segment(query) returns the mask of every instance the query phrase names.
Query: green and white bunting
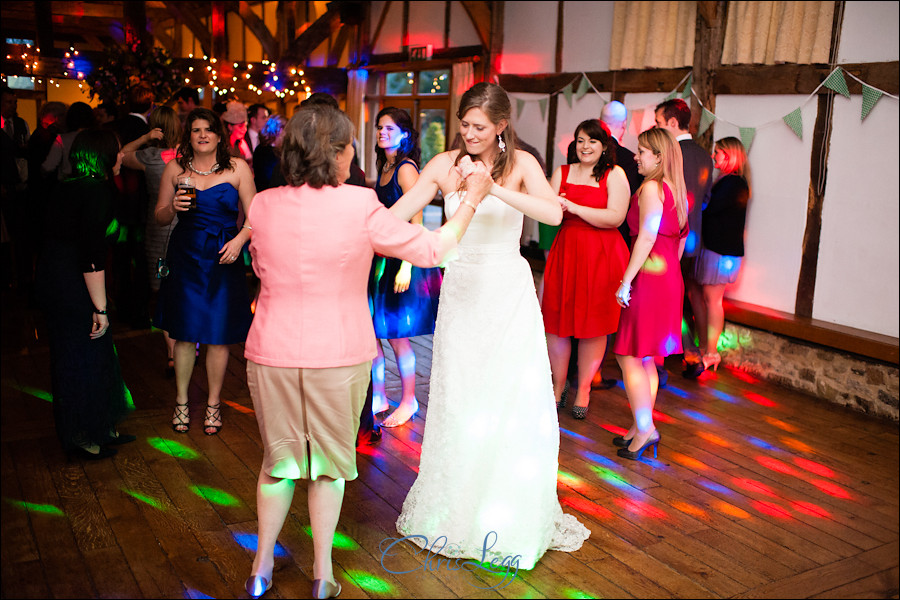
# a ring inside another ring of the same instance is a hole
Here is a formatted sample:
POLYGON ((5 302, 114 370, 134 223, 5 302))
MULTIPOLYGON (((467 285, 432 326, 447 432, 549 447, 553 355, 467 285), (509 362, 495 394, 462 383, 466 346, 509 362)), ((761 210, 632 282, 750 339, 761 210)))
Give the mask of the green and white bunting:
POLYGON ((548 100, 547 98, 543 98, 539 100, 539 105, 541 113, 542 119, 542 120, 546 120, 546 112, 547 108, 548 100))
POLYGON ((698 136, 702 136, 716 119, 715 114, 703 107, 699 123, 698 130, 698 136))
POLYGON ((874 106, 883 95, 882 91, 864 84, 862 85, 863 97, 861 116, 861 121, 865 119, 874 106))
POLYGON ((586 94, 589 89, 591 89, 591 85, 586 75, 583 75, 579 84, 578 90, 575 95, 575 99, 579 100, 586 94))
POLYGON ((686 100, 690 98, 692 91, 692 74, 690 74, 686 82, 681 95, 681 98, 686 100))
POLYGON ((739 127, 740 134, 740 138, 747 152, 749 152, 754 138, 755 136, 756 128, 750 127, 739 127))
POLYGON ((525 100, 518 98, 516 100, 516 114, 517 118, 519 118, 524 108, 525 102, 525 100))
POLYGON ((570 109, 572 106, 572 97, 573 95, 572 84, 571 82, 564 87, 562 91, 565 99, 570 109))
POLYGON ((823 83, 828 88, 844 96, 849 99, 850 98, 850 94, 843 71, 840 67, 836 67, 823 83))
POLYGON ((803 137, 803 131, 801 109, 799 106, 794 111, 783 117, 783 121, 789 126, 801 140, 803 137))

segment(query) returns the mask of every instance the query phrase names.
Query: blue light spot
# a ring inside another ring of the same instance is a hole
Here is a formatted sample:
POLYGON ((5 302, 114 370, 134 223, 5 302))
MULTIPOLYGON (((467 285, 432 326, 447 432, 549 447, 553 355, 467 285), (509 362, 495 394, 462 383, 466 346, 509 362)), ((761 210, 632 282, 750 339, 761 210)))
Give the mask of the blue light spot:
POLYGON ((730 403, 735 404, 740 403, 738 399, 720 390, 709 388, 709 393, 718 399, 730 403))
POLYGON ((561 433, 565 434, 569 437, 582 441, 593 443, 595 441, 587 437, 561 427, 559 429, 561 433))
MULTIPOLYGON (((256 552, 258 543, 258 536, 254 534, 236 533, 232 533, 233 537, 237 543, 246 549, 256 552)), ((274 557, 283 557, 288 556, 288 552, 281 544, 276 542, 274 550, 274 557)))
POLYGON ((713 419, 699 412, 689 409, 681 409, 681 412, 690 418, 700 422, 707 423, 712 423, 713 419))
POLYGON ((702 486, 712 491, 728 495, 733 495, 733 491, 721 485, 708 480, 702 480, 698 483, 702 486))
POLYGON ((692 253, 694 252, 697 246, 697 237, 696 232, 690 231, 686 239, 685 248, 685 252, 692 253))
POLYGON ((677 349, 680 342, 680 337, 676 337, 673 333, 664 341, 664 347, 666 355, 675 353, 677 349))
POLYGON ((686 391, 678 388, 673 385, 670 380, 670 382, 664 389, 668 392, 681 398, 688 399, 692 396, 686 391))
POLYGON ((185 592, 184 597, 190 599, 211 599, 215 597, 207 595, 198 590, 191 588, 187 588, 185 592))
POLYGON ((597 464, 612 469, 621 467, 616 462, 608 458, 586 450, 581 450, 580 453, 586 459, 597 464))
POLYGON ((780 449, 758 438, 750 436, 746 436, 747 440, 752 444, 758 447, 769 450, 778 450, 780 449))

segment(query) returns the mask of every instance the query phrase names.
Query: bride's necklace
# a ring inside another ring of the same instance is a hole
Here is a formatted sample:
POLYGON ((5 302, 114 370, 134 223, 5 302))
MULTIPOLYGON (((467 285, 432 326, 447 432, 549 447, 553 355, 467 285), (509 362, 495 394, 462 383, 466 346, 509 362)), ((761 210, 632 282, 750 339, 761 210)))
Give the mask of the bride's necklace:
POLYGON ((218 163, 214 163, 209 171, 203 171, 197 170, 193 165, 191 160, 188 165, 191 170, 198 175, 205 176, 213 174, 219 166, 218 163))

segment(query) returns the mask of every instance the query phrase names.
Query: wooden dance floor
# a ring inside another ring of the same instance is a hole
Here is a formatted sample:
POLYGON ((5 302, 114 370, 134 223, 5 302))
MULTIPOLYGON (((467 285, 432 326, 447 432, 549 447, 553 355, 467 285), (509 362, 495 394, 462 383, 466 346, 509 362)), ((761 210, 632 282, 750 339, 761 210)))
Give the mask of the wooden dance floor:
MULTIPOLYGON (((560 411, 559 497, 565 511, 577 515, 593 533, 578 553, 548 552, 532 571, 520 571, 514 579, 470 569, 455 570, 404 547, 382 562, 383 540, 398 536, 393 526, 417 471, 424 419, 385 433, 383 442, 359 454, 359 479, 348 484, 334 552, 335 572, 346 598, 854 597, 898 597, 898 427, 727 370, 692 382, 681 379, 678 364, 670 364, 670 383, 659 395, 657 422, 662 437, 659 458, 633 462, 618 458, 610 440, 631 422, 623 388, 593 393, 588 419, 576 422, 568 411, 560 411)), ((2 378, 2 598, 243 598, 256 540, 255 485, 262 449, 247 387, 241 348, 233 348, 224 391, 223 428, 218 436, 204 436, 202 422, 206 385, 202 356, 190 389, 192 426, 187 436, 171 431, 175 383, 163 377, 165 358, 161 333, 114 326, 117 348, 136 409, 120 428, 139 437, 110 461, 67 462, 55 438, 49 389, 49 356, 37 318, 4 295, 2 378)), ((308 527, 305 487, 300 484, 282 536, 270 598, 307 598, 311 585, 312 543, 308 527)), ((419 402, 427 404, 431 337, 416 338, 419 402)), ((399 383, 389 347, 388 384, 392 396, 399 396, 399 383)), ((604 367, 607 377, 619 371, 611 360, 604 367)))

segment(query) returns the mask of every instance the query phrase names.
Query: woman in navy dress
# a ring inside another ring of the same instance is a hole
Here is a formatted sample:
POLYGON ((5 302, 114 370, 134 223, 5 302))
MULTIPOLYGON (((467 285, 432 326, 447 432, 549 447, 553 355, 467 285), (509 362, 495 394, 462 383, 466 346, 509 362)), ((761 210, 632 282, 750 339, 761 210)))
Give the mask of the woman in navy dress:
MULTIPOLYGON (((415 396, 415 356, 409 337, 434 334, 441 279, 440 268, 415 268, 408 262, 395 258, 375 256, 370 274, 369 295, 377 343, 377 355, 372 368, 373 392, 373 412, 377 414, 389 408, 384 387, 384 356, 380 340, 387 339, 394 351, 402 383, 402 398, 398 408, 382 422, 384 427, 396 427, 404 424, 418 412, 418 403, 415 396)), ((382 204, 389 208, 416 183, 419 171, 416 162, 419 157, 418 135, 407 112, 396 107, 386 107, 378 113, 376 120, 376 165, 379 176, 374 190, 382 204)), ((410 221, 415 224, 422 224, 423 212, 419 211, 410 221)))
POLYGON ((170 274, 162 281, 156 319, 157 327, 167 331, 175 339, 176 405, 172 426, 176 432, 187 432, 189 427, 188 389, 195 359, 195 344, 207 345, 206 364, 209 390, 203 432, 214 436, 221 426, 220 396, 229 354, 228 345, 245 341, 252 317, 243 264, 236 261, 249 238, 251 229, 249 223, 236 225, 241 212, 246 215, 255 192, 252 172, 244 160, 230 156, 221 121, 215 113, 205 108, 198 108, 189 113, 176 160, 169 163, 163 173, 155 214, 158 225, 165 226, 178 214, 178 223, 172 233, 167 256, 170 274), (192 208, 189 196, 177 191, 177 177, 185 175, 193 177, 196 190, 196 207, 192 208))

